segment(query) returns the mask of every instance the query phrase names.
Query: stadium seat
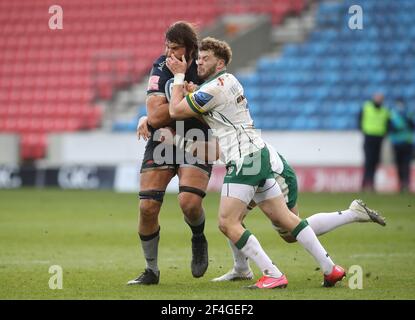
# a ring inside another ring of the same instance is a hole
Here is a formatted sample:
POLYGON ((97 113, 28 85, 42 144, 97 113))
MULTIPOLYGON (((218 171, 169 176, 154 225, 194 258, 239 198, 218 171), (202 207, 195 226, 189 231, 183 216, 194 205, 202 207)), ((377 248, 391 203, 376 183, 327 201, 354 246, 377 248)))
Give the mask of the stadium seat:
POLYGON ((23 160, 37 159, 45 154, 45 150, 41 150, 46 144, 37 140, 42 132, 68 131, 94 129, 100 126, 102 114, 99 109, 94 107, 94 99, 110 99, 115 91, 120 87, 135 81, 148 73, 154 58, 158 55, 163 45, 163 33, 168 25, 174 21, 183 13, 183 18, 196 22, 202 28, 214 20, 218 12, 219 0, 209 2, 194 0, 191 7, 186 0, 177 0, 174 7, 166 6, 168 0, 147 0, 141 1, 125 0, 121 3, 115 3, 111 0, 63 0, 58 3, 65 9, 63 30, 50 30, 47 26, 47 9, 51 4, 45 0, 39 0, 34 2, 2 2, 0 13, 0 70, 2 70, 2 80, 0 84, 0 99, 1 131, 16 132, 23 134, 21 155, 23 160), (43 118, 43 120, 33 120, 33 116, 43 118), (19 108, 22 103, 25 107, 19 108))
POLYGON ((355 3, 351 0, 341 2, 321 2, 317 14, 317 26, 306 42, 299 44, 289 44, 285 46, 279 58, 262 58, 258 60, 255 71, 250 77, 264 80, 250 83, 248 92, 255 92, 255 84, 261 94, 260 106, 276 105, 276 112, 292 115, 293 119, 285 123, 269 117, 270 107, 256 109, 252 114, 267 129, 310 130, 355 130, 357 126, 357 115, 364 101, 371 98, 374 92, 381 91, 386 95, 388 103, 399 97, 403 97, 409 101, 415 99, 415 67, 413 63, 415 32, 411 18, 415 13, 415 3, 410 1, 396 3, 387 1, 366 1, 362 3, 365 14, 365 32, 351 31, 347 26, 348 8, 355 3))

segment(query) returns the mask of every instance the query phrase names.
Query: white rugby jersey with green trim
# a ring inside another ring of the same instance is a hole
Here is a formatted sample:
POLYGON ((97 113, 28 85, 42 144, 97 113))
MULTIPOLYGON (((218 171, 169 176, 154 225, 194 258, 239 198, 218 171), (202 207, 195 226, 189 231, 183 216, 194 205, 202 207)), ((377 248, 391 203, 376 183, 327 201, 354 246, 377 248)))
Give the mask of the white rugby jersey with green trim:
POLYGON ((225 71, 222 71, 206 82, 196 91, 187 95, 186 99, 189 105, 196 113, 201 114, 212 130, 214 135, 218 138, 224 162, 237 161, 242 159, 248 154, 262 149, 265 145, 258 132, 255 128, 247 106, 247 101, 243 94, 243 87, 235 77, 225 71))

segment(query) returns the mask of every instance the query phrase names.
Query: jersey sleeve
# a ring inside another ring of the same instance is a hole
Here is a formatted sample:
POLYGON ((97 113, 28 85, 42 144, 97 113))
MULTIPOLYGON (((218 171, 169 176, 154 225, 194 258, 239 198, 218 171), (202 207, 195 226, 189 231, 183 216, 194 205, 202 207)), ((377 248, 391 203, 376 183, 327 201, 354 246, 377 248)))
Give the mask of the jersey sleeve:
POLYGON ((165 68, 165 60, 160 58, 153 64, 148 83, 147 94, 148 95, 161 95, 165 96, 165 88, 166 82, 172 77, 164 70, 165 68))
POLYGON ((194 92, 186 95, 186 99, 189 106, 193 111, 199 114, 203 114, 213 109, 219 105, 224 102, 222 96, 223 98, 223 94, 217 87, 211 86, 204 86, 194 92))

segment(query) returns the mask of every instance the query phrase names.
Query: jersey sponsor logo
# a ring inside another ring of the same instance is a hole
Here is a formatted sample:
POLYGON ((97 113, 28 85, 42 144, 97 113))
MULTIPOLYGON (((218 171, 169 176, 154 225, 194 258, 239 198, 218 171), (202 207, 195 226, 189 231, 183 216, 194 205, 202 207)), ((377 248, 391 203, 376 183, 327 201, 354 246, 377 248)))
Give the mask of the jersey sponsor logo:
POLYGON ((148 87, 147 91, 148 90, 159 90, 159 82, 160 76, 159 76, 154 75, 149 78, 148 87))
POLYGON ((224 79, 220 77, 217 79, 221 86, 224 86, 224 79))
POLYGON ((166 63, 166 61, 162 61, 162 62, 158 64, 158 69, 161 71, 163 71, 163 68, 166 63))
POLYGON ((198 106, 202 107, 208 103, 213 97, 213 96, 209 94, 204 92, 198 91, 193 96, 194 100, 198 105, 198 106))

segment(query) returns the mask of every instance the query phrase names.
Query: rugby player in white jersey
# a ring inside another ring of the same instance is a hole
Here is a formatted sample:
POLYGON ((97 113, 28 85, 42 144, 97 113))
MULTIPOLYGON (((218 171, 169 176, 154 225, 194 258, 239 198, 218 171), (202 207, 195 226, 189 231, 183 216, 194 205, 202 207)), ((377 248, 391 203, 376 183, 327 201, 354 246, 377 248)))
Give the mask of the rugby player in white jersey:
POLYGON ((254 127, 248 109, 242 86, 234 76, 226 72, 226 67, 231 59, 232 53, 228 43, 211 38, 205 38, 199 47, 198 68, 198 76, 205 80, 198 90, 184 96, 184 73, 186 69, 186 61, 184 57, 180 60, 173 56, 167 58, 167 65, 174 75, 174 83, 169 108, 170 116, 175 119, 182 119, 199 116, 210 126, 218 140, 227 171, 224 181, 219 211, 219 228, 243 254, 256 263, 263 275, 251 288, 269 289, 287 287, 288 280, 267 255, 254 235, 240 224, 248 205, 253 199, 272 222, 287 230, 318 262, 324 274, 324 282, 331 286, 345 277, 345 272, 343 268, 334 264, 306 220, 302 220, 288 209, 282 192, 274 177, 274 173, 281 169, 282 162, 271 164, 270 152, 254 127))
MULTIPOLYGON (((324 212, 314 214, 306 218, 307 223, 313 230, 317 236, 325 234, 339 227, 352 223, 372 222, 384 226, 386 225, 385 218, 380 215, 377 211, 370 209, 361 199, 356 199, 351 202, 349 208, 333 212, 324 212)), ((288 208, 299 217, 299 211, 297 203, 298 193, 297 177, 295 171, 281 155, 273 149, 273 147, 267 144, 271 157, 272 164, 282 161, 283 167, 273 165, 273 167, 279 167, 280 171, 274 173, 275 179, 283 194, 288 208)), ((214 282, 244 280, 248 280, 252 279, 254 275, 249 263, 248 258, 236 247, 232 241, 228 240, 229 245, 232 251, 233 259, 233 268, 226 273, 213 279, 214 282)), ((273 227, 284 240, 289 243, 296 242, 296 238, 292 236, 290 232, 276 224, 272 223, 273 227)), ((247 207, 243 220, 252 208, 256 206, 256 202, 252 201, 247 207)), ((330 287, 334 285, 330 280, 325 279, 322 285, 330 287)))
MULTIPOLYGON (((352 223, 372 222, 384 226, 386 225, 385 218, 379 215, 379 213, 367 207, 365 203, 361 200, 353 200, 348 209, 331 212, 317 213, 309 216, 306 220, 317 236, 325 234, 339 227, 352 223)), ((298 193, 297 177, 294 170, 283 157, 282 155, 275 151, 271 145, 267 144, 270 154, 273 167, 282 160, 283 166, 279 172, 274 172, 275 179, 279 186, 284 196, 288 208, 299 217, 299 212, 297 203, 298 193)), ((214 282, 245 280, 251 280, 254 275, 249 263, 249 259, 236 247, 232 241, 228 239, 229 245, 232 251, 233 259, 233 268, 221 276, 211 279, 214 282)), ((219 159, 220 151, 216 141, 209 141, 208 146, 204 146, 198 143, 190 142, 193 145, 188 148, 194 155, 203 161, 211 162, 219 159), (200 154, 197 153, 198 149, 202 151, 200 154)), ((161 128, 159 139, 165 143, 173 145, 179 141, 172 130, 161 128)), ((271 224, 281 237, 288 243, 296 242, 296 239, 292 236, 290 232, 273 223, 271 224)), ((149 138, 151 134, 145 124, 146 118, 145 116, 140 119, 138 134, 145 139, 149 138)), ((250 211, 256 206, 256 202, 253 201, 247 206, 246 211, 242 218, 242 222, 250 211)), ((197 90, 197 86, 186 84, 186 91, 191 92, 197 90)), ((331 286, 331 282, 324 282, 323 285, 327 286, 331 286)))

